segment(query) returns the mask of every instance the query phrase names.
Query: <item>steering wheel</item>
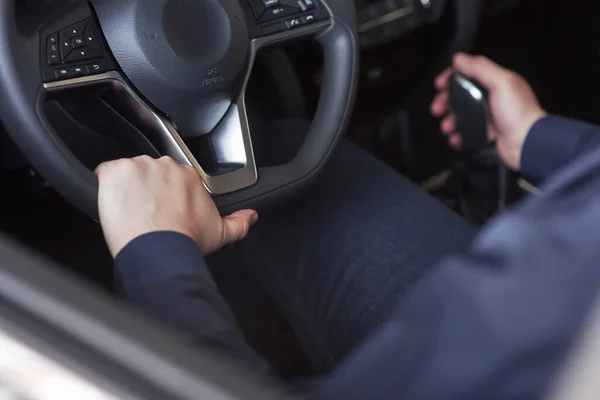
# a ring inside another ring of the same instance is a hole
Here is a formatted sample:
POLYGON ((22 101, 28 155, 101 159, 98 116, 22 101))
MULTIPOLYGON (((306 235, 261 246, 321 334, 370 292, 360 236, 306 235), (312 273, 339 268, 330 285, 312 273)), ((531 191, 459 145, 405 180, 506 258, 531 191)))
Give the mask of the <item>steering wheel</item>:
POLYGON ((349 0, 70 0, 40 4, 28 8, 16 5, 17 0, 4 0, 0 5, 0 57, 0 118, 16 144, 35 169, 63 196, 82 211, 97 219, 98 183, 94 173, 81 162, 57 135, 44 112, 43 102, 68 93, 77 96, 110 91, 111 105, 132 125, 138 129, 157 154, 170 156, 180 163, 195 168, 220 209, 227 212, 244 207, 259 207, 271 201, 295 194, 306 187, 326 163, 348 123, 355 97, 359 55, 354 4, 349 0), (269 45, 307 38, 315 38, 323 48, 324 62, 322 92, 312 125, 296 157, 288 164, 272 167, 256 167, 245 101, 245 92, 257 52, 269 45), (207 138, 214 166, 204 169, 185 142, 202 136, 207 138))

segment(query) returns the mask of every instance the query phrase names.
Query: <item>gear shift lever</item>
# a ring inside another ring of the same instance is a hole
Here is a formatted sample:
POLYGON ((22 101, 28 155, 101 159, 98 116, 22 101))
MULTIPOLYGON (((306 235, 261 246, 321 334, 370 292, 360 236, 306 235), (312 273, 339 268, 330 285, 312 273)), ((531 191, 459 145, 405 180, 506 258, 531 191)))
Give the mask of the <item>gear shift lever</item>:
MULTIPOLYGON (((488 98, 488 92, 479 84, 467 78, 458 72, 454 72, 451 76, 449 82, 449 87, 450 107, 456 118, 457 129, 462 135, 461 149, 467 154, 479 151, 487 147, 490 143, 487 134, 488 123, 490 122, 490 116, 488 98)), ((508 177, 508 170, 499 159, 499 189, 498 206, 500 212, 505 208, 506 204, 508 177)))
POLYGON ((488 94, 486 90, 474 81, 468 79, 458 72, 454 72, 451 76, 449 82, 450 107, 456 117, 457 129, 461 134, 462 138, 462 142, 461 149, 466 152, 471 152, 481 150, 486 147, 489 143, 487 136, 487 126, 489 121, 488 98, 488 94))

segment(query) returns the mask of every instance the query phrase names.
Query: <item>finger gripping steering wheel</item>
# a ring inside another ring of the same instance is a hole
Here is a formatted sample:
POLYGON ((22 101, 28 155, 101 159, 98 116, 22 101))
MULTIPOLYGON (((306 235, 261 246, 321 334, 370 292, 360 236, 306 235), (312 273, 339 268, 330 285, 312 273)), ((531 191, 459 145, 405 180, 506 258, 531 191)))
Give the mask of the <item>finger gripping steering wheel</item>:
POLYGON ((220 208, 229 211, 245 207, 254 207, 295 194, 309 183, 326 162, 348 123, 356 91, 358 53, 354 3, 349 0, 284 0, 268 8, 262 0, 210 0, 198 1, 172 0, 68 0, 24 8, 16 5, 16 0, 7 0, 0 3, 0 57, 0 117, 16 144, 37 171, 64 197, 90 216, 97 217, 98 179, 68 148, 49 123, 43 105, 45 101, 72 91, 95 93, 104 88, 110 88, 111 105, 141 132, 158 154, 171 156, 180 163, 194 167, 220 208), (256 167, 245 101, 246 88, 257 52, 266 46, 314 37, 322 47, 324 55, 322 92, 312 125, 296 157, 289 164, 273 167, 256 167), (215 164, 208 171, 199 162, 185 142, 201 136, 207 137, 215 164))

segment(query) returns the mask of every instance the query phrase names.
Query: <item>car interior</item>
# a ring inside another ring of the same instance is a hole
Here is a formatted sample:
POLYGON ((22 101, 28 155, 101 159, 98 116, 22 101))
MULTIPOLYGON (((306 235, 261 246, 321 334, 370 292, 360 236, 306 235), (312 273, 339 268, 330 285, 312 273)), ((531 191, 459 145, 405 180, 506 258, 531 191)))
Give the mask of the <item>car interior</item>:
MULTIPOLYGON (((452 55, 459 51, 484 55, 526 77, 547 111, 599 124, 600 29, 595 21, 600 3, 590 0, 556 3, 539 0, 221 0, 192 2, 183 0, 4 0, 0 8, 0 146, 0 232, 72 276, 108 296, 116 297, 112 263, 97 220, 97 181, 92 171, 103 161, 146 154, 155 157, 167 155, 196 169, 224 214, 244 207, 267 209, 300 196, 316 178, 340 140, 348 140, 375 156, 477 226, 536 190, 514 172, 502 177, 490 145, 473 152, 451 150, 428 108, 434 95, 433 78, 450 64, 452 55), (277 129, 279 121, 310 120, 310 128, 298 138, 277 129)), ((212 271, 249 342, 286 378, 303 378, 313 372, 290 327, 253 277, 236 268, 235 253, 223 252, 214 255, 233 267, 212 271)))

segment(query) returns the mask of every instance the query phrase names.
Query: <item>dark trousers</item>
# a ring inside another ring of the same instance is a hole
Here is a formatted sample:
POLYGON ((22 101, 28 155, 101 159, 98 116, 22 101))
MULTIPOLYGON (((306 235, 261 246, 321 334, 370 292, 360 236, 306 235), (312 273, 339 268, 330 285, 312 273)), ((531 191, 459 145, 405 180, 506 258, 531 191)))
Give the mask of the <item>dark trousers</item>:
POLYGON ((261 215, 260 221, 251 231, 249 237, 234 248, 242 260, 247 273, 258 279, 280 308, 299 338, 307 355, 319 372, 328 370, 387 319, 395 307, 418 281, 446 254, 463 251, 476 234, 476 229, 464 220, 390 168, 348 142, 344 142, 323 174, 302 198, 261 215))
MULTIPOLYGON (((235 267, 257 280, 279 307, 294 330, 318 373, 329 370, 382 323, 410 290, 445 255, 464 250, 478 232, 474 227, 389 167, 349 142, 344 141, 316 183, 299 199, 261 214, 258 224, 252 228, 249 237, 225 252, 235 253, 235 261, 209 260, 216 274, 236 275, 235 267), (214 264, 234 264, 234 271, 214 264)), ((300 134, 281 139, 281 132, 306 129, 306 122, 301 121, 272 127, 271 145, 278 149, 265 152, 280 155, 288 150, 291 142, 299 140, 300 134)))

